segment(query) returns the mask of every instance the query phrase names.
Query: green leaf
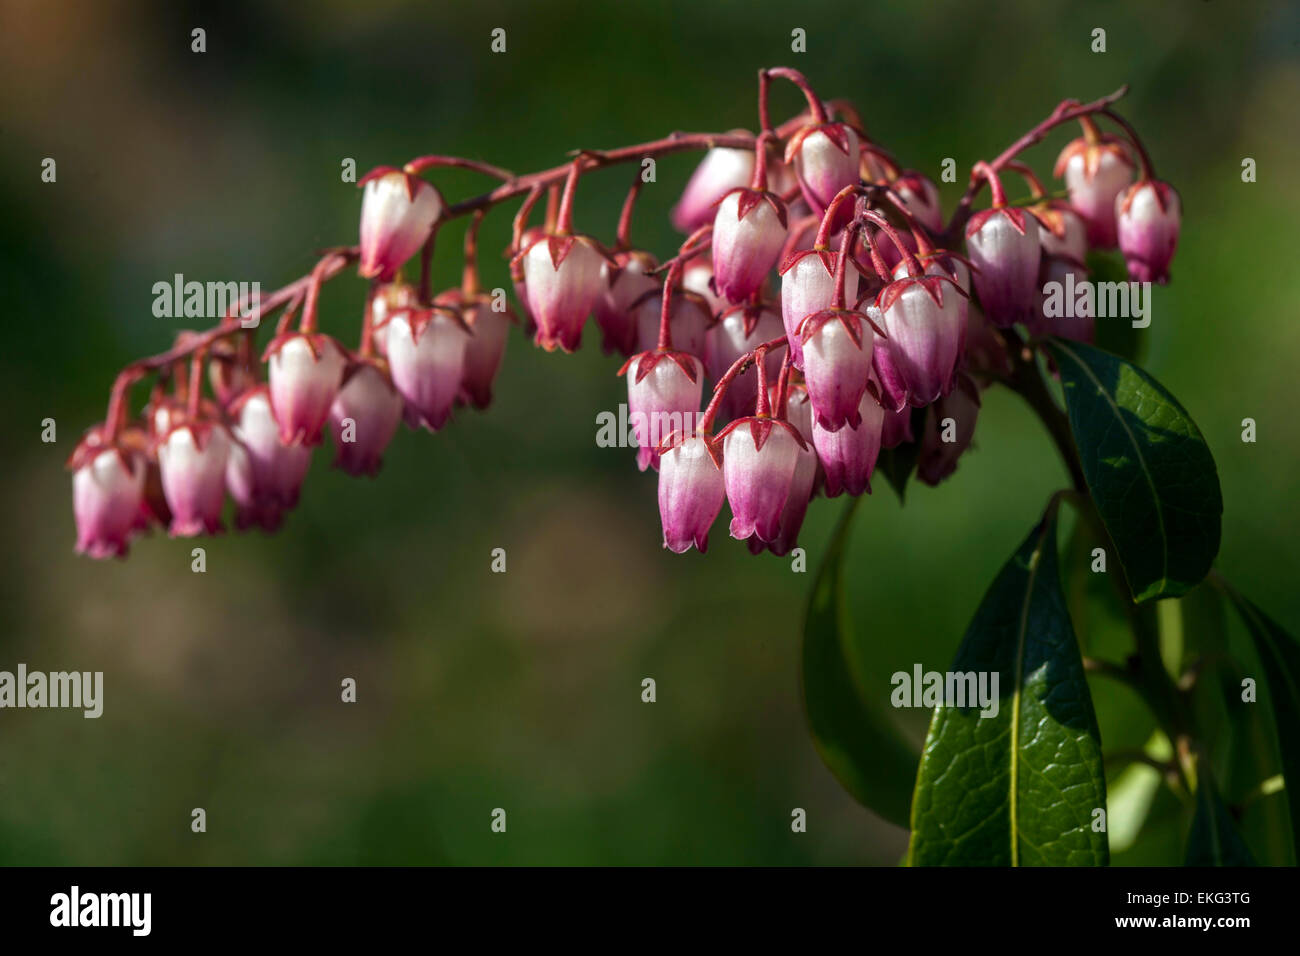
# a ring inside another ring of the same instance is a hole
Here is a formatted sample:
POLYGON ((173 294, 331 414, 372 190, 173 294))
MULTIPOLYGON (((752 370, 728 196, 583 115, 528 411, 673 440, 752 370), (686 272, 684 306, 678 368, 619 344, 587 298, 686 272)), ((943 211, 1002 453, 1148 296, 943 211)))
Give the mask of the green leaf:
MULTIPOLYGON (((1121 317, 1103 318, 1096 322, 1096 344, 1099 348, 1134 362, 1141 362, 1147 340, 1144 334, 1146 330, 1134 327, 1131 320, 1121 317)), ((1111 282, 1126 283, 1130 281, 1126 265, 1119 253, 1091 251, 1087 254, 1086 261, 1090 281, 1097 283, 1111 282)))
POLYGON ((1186 866, 1252 866, 1256 863, 1237 831, 1231 816, 1218 793, 1212 773, 1202 763, 1197 792, 1197 806, 1188 840, 1186 866))
POLYGON ((879 454, 875 469, 875 474, 883 474, 898 496, 901 504, 905 502, 905 492, 908 481, 915 468, 919 454, 920 440, 924 427, 926 408, 917 409, 911 409, 911 428, 916 441, 905 443, 892 449, 882 449, 879 454))
POLYGON ((1069 417, 1086 482, 1113 543, 1135 601, 1183 595, 1205 577, 1220 546, 1222 499, 1215 463, 1202 435, 1183 407, 1147 373, 1123 359, 1089 346, 1055 339, 1049 344, 1059 369, 1069 417))
POLYGON ((923 751, 914 797, 910 854, 913 865, 1104 865, 1109 861, 1106 833, 1093 830, 1094 812, 1107 806, 1099 734, 1078 648, 1060 585, 1055 541, 1056 523, 1054 507, 1003 568, 987 592, 959 648, 952 671, 997 674, 1000 705, 995 716, 981 717, 978 707, 938 706, 923 751))
POLYGON ((1264 687, 1273 717, 1287 800, 1290 810, 1290 825, 1296 858, 1300 860, 1300 646, 1292 636, 1251 602, 1225 584, 1225 589, 1247 627, 1264 673, 1264 687))
POLYGON ((906 743, 880 698, 863 694, 852 655, 851 631, 846 607, 843 564, 846 545, 859 498, 853 498, 845 509, 814 583, 805 621, 803 653, 803 684, 805 705, 816 750, 840 782, 858 801, 888 821, 906 827, 918 758, 913 748, 906 743))

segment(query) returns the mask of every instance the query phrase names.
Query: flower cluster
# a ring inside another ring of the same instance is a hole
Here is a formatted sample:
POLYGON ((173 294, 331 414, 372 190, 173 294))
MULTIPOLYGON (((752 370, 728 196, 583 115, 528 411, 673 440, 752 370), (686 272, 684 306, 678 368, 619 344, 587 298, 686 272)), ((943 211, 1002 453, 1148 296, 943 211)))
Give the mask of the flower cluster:
POLYGON ((328 251, 311 273, 258 302, 240 303, 211 331, 181 334, 172 350, 126 367, 116 381, 106 421, 88 431, 71 457, 78 550, 95 557, 123 555, 131 537, 159 524, 176 537, 217 533, 229 497, 236 527, 275 530, 295 504, 314 449, 328 427, 336 449, 334 464, 351 475, 374 474, 400 425, 438 432, 459 407, 487 408, 514 317, 501 297, 478 288, 477 227, 489 209, 521 196, 509 257, 516 300, 528 334, 543 350, 575 351, 593 317, 605 352, 621 356, 640 470, 656 469, 665 548, 703 550, 724 502, 731 506, 730 533, 755 552, 787 553, 794 546, 812 497, 867 493, 881 450, 912 446, 919 478, 933 485, 951 473, 972 440, 983 387, 1008 375, 1027 335, 1093 338, 1092 316, 1048 317, 1042 304, 1045 282, 1087 278, 1086 253, 1119 245, 1133 280, 1165 282, 1179 231, 1179 196, 1152 175, 1150 160, 1130 126, 1110 110, 1113 96, 1083 106, 1070 100, 995 160, 976 164, 966 194, 946 221, 936 184, 869 138, 850 104, 820 99, 797 71, 777 67, 760 73, 759 133, 688 134, 614 151, 581 153, 566 165, 524 177, 455 157, 428 156, 363 177, 359 245, 328 251), (642 178, 629 191, 612 245, 571 229, 577 183, 590 170, 688 148, 707 149, 671 215, 685 242, 664 262, 629 240, 642 178), (322 284, 354 262, 370 287, 356 350, 316 328, 322 284), (1084 135, 1065 146, 1055 167, 1068 193, 1054 198, 1016 156, 1054 126, 1078 120, 1084 135), (433 294, 428 266, 439 226, 470 214, 461 286, 433 294), (446 165, 473 168, 502 180, 492 192, 450 206, 422 173, 446 165), (805 93, 806 110, 776 128, 768 118, 768 86, 789 79, 805 93), (130 388, 151 372, 157 376, 148 400, 135 416, 128 410, 130 388), (1024 202, 1008 203, 1001 175, 1023 176, 1032 194, 1024 202), (283 309, 269 345, 255 349, 256 324, 283 309), (419 254, 419 284, 403 282, 402 270, 419 254), (992 195, 989 209, 972 208, 985 184, 992 195), (543 223, 528 224, 541 198, 547 198, 543 223), (1120 133, 1102 134, 1096 119, 1110 118, 1120 133))

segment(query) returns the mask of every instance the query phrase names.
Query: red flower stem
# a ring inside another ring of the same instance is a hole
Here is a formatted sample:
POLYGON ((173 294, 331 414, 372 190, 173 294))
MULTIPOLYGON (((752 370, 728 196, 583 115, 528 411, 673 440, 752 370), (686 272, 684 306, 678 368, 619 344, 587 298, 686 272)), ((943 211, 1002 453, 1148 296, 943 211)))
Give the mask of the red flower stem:
POLYGON ((757 353, 761 350, 767 352, 788 345, 787 337, 783 335, 759 346, 736 359, 714 387, 713 396, 701 418, 698 431, 706 434, 710 432, 719 407, 727 389, 737 377, 755 363, 757 353))
POLYGON ((485 216, 485 212, 481 210, 474 214, 466 230, 464 241, 464 264, 461 289, 465 303, 468 304, 473 297, 477 295, 479 290, 478 261, 478 235, 481 224, 485 216))
POLYGON ((755 162, 751 179, 750 188, 754 190, 767 191, 767 143, 771 141, 775 134, 768 130, 760 133, 754 144, 755 162))
POLYGON ((788 390, 793 369, 792 360, 792 351, 787 350, 782 362, 777 385, 777 400, 774 412, 774 417, 780 420, 787 420, 788 390))
POLYGON ((855 220, 847 229, 842 245, 837 257, 836 268, 834 279, 834 290, 831 305, 832 309, 845 309, 845 283, 847 271, 847 265, 861 229, 861 224, 855 220))
POLYGON ((460 157, 433 155, 426 155, 410 160, 404 167, 404 171, 416 175, 423 173, 426 169, 438 167, 453 167, 474 170, 507 183, 517 178, 511 172, 492 165, 460 157))
POLYGON ((642 172, 639 166, 634 175, 634 179, 625 199, 617 225, 615 251, 625 251, 631 248, 631 228, 634 211, 643 183, 642 172))
POLYGON ((673 261, 668 270, 665 278, 661 300, 661 312, 657 348, 661 350, 672 350, 671 322, 672 300, 673 292, 682 271, 682 260, 678 258, 673 261))
POLYGON ((1124 130, 1130 143, 1138 153, 1142 169, 1142 181, 1154 180, 1154 166, 1146 149, 1136 131, 1128 121, 1107 106, 1098 111, 1124 130))
POLYGON ((320 289, 324 281, 324 275, 332 263, 334 256, 332 252, 322 258, 313 270, 307 287, 302 316, 299 326, 299 331, 303 333, 314 333, 317 328, 317 313, 320 289))
POLYGON ((770 400, 767 389, 766 359, 767 349, 765 345, 760 345, 754 352, 754 361, 757 378, 757 396, 755 412, 755 417, 770 417, 770 400))
POLYGON ((361 337, 359 345, 359 354, 364 358, 369 358, 374 355, 373 342, 374 320, 374 301, 380 286, 378 279, 372 279, 367 294, 363 314, 361 337))
POLYGON ((821 219, 814 243, 814 248, 819 250, 828 248, 834 221, 839 208, 843 201, 853 196, 868 195, 868 190, 859 184, 852 184, 841 189, 831 201, 821 219))
POLYGON ((1025 180, 1029 187, 1033 198, 1040 199, 1045 197, 1046 191, 1041 181, 1033 169, 1026 164, 1018 160, 1006 162, 1004 169, 1017 173, 1025 180))
MULTIPOLYGON (((196 334, 182 343, 165 352, 133 362, 119 372, 111 390, 106 421, 109 431, 108 437, 112 438, 125 419, 125 405, 130 387, 150 373, 165 369, 240 328, 238 317, 250 304, 242 298, 230 307, 226 315, 218 325, 204 332, 196 334)), ((248 318, 260 319, 303 294, 312 281, 313 274, 308 274, 260 299, 248 318)), ((353 247, 330 254, 334 262, 321 276, 322 282, 336 275, 349 263, 359 258, 359 247, 353 247)))
MULTIPOLYGON (((1051 130, 1060 125, 1105 110, 1127 93, 1127 86, 1122 86, 1113 93, 1087 104, 1077 104, 1073 101, 1064 101, 1046 118, 1014 142, 988 165, 994 170, 998 170, 1024 150, 1042 141, 1051 130)), ((973 179, 959 203, 944 231, 945 240, 943 246, 953 248, 953 244, 970 215, 973 202, 983 185, 983 179, 973 179)))
POLYGON ((793 83, 803 92, 809 107, 809 113, 813 122, 818 125, 824 124, 829 120, 823 103, 813 90, 809 82, 801 72, 792 68, 782 67, 775 67, 765 71, 766 75, 773 79, 786 79, 793 83))
POLYGON ((198 419, 203 380, 202 373, 206 351, 206 347, 201 347, 194 352, 190 360, 189 386, 186 411, 187 419, 192 422, 198 419))
POLYGON ((861 214, 861 218, 874 224, 887 234, 908 266, 909 275, 916 276, 924 275, 924 271, 915 256, 907 246, 901 242, 901 237, 895 228, 882 216, 868 209, 861 214))
POLYGON ((972 169, 971 178, 975 182, 980 176, 989 183, 992 197, 992 207, 996 209, 1006 206, 1006 196, 998 174, 989 164, 981 160, 976 163, 972 169))
POLYGON ((305 290, 299 290, 290 301, 281 316, 275 330, 276 338, 286 333, 294 320, 302 304, 305 294, 305 290))

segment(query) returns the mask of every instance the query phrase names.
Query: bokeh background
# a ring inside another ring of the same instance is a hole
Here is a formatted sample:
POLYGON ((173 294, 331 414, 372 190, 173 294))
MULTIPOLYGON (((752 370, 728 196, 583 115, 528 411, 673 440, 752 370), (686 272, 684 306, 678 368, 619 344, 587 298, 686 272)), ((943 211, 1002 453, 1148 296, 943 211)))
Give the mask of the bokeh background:
MULTIPOLYGON (((300 507, 277 537, 234 534, 205 542, 142 539, 125 563, 77 559, 65 456, 102 410, 116 368, 167 346, 184 322, 152 317, 152 283, 171 278, 260 281, 269 290, 309 270, 315 248, 355 240, 360 193, 339 177, 346 156, 363 170, 430 151, 472 156, 523 172, 556 164, 571 148, 632 144, 674 131, 753 127, 756 68, 784 63, 804 69, 822 95, 854 98, 873 137, 933 177, 949 155, 961 169, 1000 150, 1065 96, 1089 99, 1130 83, 1122 109, 1142 130, 1162 175, 1181 189, 1186 219, 1172 286, 1157 290, 1146 363, 1196 417, 1218 460, 1226 504, 1220 568, 1289 628, 1300 624, 1295 509, 1300 419, 1294 412, 1300 275, 1294 264, 1299 182, 1300 8, 1286 3, 837 2, 453 3, 388 2, 0 2, 0 276, 7 334, 0 355, 1 668, 104 670, 106 709, 97 722, 68 711, 0 711, 0 862, 12 864, 897 863, 907 836, 854 803, 817 758, 800 699, 800 626, 807 591, 841 503, 815 502, 804 533, 810 573, 793 573, 789 559, 753 558, 716 525, 707 558, 661 550, 653 479, 636 472, 630 451, 595 447, 595 415, 626 396, 613 362, 591 347, 572 357, 544 354, 514 336, 490 413, 465 415, 437 437, 401 432, 377 481, 348 479, 318 453, 300 507), (208 548, 208 573, 190 572, 193 544, 208 548), (359 702, 340 704, 342 678, 358 680, 359 702), (507 29, 508 53, 489 53, 492 28, 507 29), (508 573, 490 574, 490 551, 506 548, 508 573), (495 807, 508 810, 508 834, 489 832, 495 807), (808 53, 790 53, 792 28, 807 30, 808 53), (190 832, 191 808, 207 809, 207 833, 190 832), (57 184, 40 182, 42 158, 57 159, 57 184), (808 833, 791 833, 793 807, 808 810, 808 833), (207 53, 190 52, 190 29, 207 30, 207 53), (1090 53, 1090 31, 1107 29, 1107 53, 1090 53), (1258 421, 1258 443, 1241 443, 1242 418, 1258 421), (640 702, 642 678, 657 680, 658 703, 640 702), (1240 181, 1245 156, 1258 161, 1258 183, 1240 181), (57 444, 40 442, 45 417, 57 420, 57 444)), ((987 392, 974 450, 940 489, 912 488, 904 508, 883 482, 859 512, 849 568, 856 633, 878 670, 945 669, 982 592, 1064 478, 1047 438, 1018 397, 987 392)), ((665 159, 643 198, 635 238, 662 256, 674 247, 666 215, 694 160, 665 159)), ((583 181, 578 226, 609 238, 629 174, 611 170, 583 181)), ((364 285, 343 277, 326 287, 322 326, 352 339, 364 285)), ((435 268, 440 287, 457 280, 457 231, 449 230, 435 268)), ((487 188, 473 173, 436 176, 452 200, 487 188)), ((485 226, 485 249, 505 248, 510 211, 485 226)), ((1028 155, 1045 175, 1070 131, 1028 155)), ((486 255, 487 284, 506 284, 504 264, 486 255)), ((903 712, 908 734, 920 740, 927 714, 903 712)), ((795 111, 798 94, 777 86, 774 109, 795 111)))

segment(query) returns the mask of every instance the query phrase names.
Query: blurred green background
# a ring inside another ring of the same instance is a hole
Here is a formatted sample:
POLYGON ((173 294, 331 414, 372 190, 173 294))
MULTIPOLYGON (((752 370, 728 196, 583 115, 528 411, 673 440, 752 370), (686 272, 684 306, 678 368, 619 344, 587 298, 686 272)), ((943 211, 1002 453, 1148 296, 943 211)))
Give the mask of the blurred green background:
MULTIPOLYGON (((1121 109, 1143 132, 1161 174, 1181 190, 1186 219, 1171 286, 1157 290, 1146 363, 1195 416, 1217 457, 1226 503, 1220 568, 1287 627, 1300 624, 1294 513, 1300 422, 1293 409, 1300 273, 1295 267, 1300 11, 1294 4, 889 2, 436 3, 2 3, 0 266, 9 333, 0 357, 3 440, 0 668, 104 670, 105 714, 97 722, 68 711, 0 711, 0 862, 64 864, 516 863, 895 864, 907 835, 854 804, 821 763, 808 737, 800 696, 800 625, 807 590, 841 503, 815 501, 803 537, 810 573, 793 573, 789 559, 753 558, 717 524, 707 558, 661 550, 653 478, 636 473, 631 451, 595 447, 595 414, 626 398, 615 364, 590 345, 577 356, 546 355, 513 336, 491 412, 464 415, 439 436, 399 433, 377 481, 348 479, 318 452, 299 508, 278 536, 232 535, 209 541, 139 540, 126 563, 76 558, 66 455, 102 410, 114 371, 132 358, 164 349, 183 322, 152 317, 152 283, 171 278, 260 281, 269 290, 309 270, 316 248, 355 240, 360 194, 338 174, 344 157, 365 169, 431 151, 476 157, 522 172, 560 163, 570 148, 619 146, 682 130, 753 127, 756 68, 786 63, 803 69, 821 94, 855 99, 873 137, 934 178, 949 155, 961 170, 996 153, 1065 97, 1089 99, 1131 83, 1121 109), (207 574, 190 572, 193 544, 208 548, 207 574), (359 702, 339 703, 342 678, 358 680, 359 702), (490 551, 506 548, 508 573, 490 574, 490 551), (508 52, 489 53, 492 28, 507 29, 508 52), (192 807, 207 809, 208 833, 190 832, 192 807), (1240 442, 1242 418, 1258 421, 1258 444, 1240 442), (508 810, 507 835, 488 829, 495 807, 508 810), (792 28, 807 30, 807 54, 790 53, 792 28), (42 158, 57 159, 57 184, 40 182, 42 158), (793 807, 808 810, 808 833, 791 833, 793 807), (190 53, 192 28, 207 29, 207 53, 190 53), (658 703, 640 702, 642 678, 657 680, 658 703), (44 417, 57 419, 57 444, 39 441, 44 417), (1258 161, 1258 183, 1240 182, 1245 156, 1258 161), (1097 26, 1108 31, 1107 53, 1088 50, 1097 26)), ((988 392, 973 451, 941 489, 912 488, 904 509, 883 482, 859 513, 850 565, 854 619, 879 671, 945 668, 982 593, 1065 475, 1044 433, 1015 394, 988 392)), ((674 246, 666 215, 694 159, 662 160, 657 184, 646 188, 634 237, 662 256, 674 246)), ((594 174, 579 189, 578 227, 609 238, 629 171, 594 174)), ((341 277, 325 291, 322 326, 354 340, 364 285, 341 277)), ((435 177, 450 200, 488 187, 472 173, 453 171, 435 177)), ((458 278, 458 228, 440 243, 438 286, 458 278)), ((502 209, 485 227, 485 250, 504 249, 511 212, 502 209)), ((1070 131, 1027 156, 1045 176, 1070 131)), ((504 264, 487 254, 487 284, 506 284, 504 264)), ((779 86, 773 109, 794 112, 798 94, 779 86)), ((929 714, 900 714, 918 741, 929 714)), ((943 186, 948 209, 961 186, 943 186)))

